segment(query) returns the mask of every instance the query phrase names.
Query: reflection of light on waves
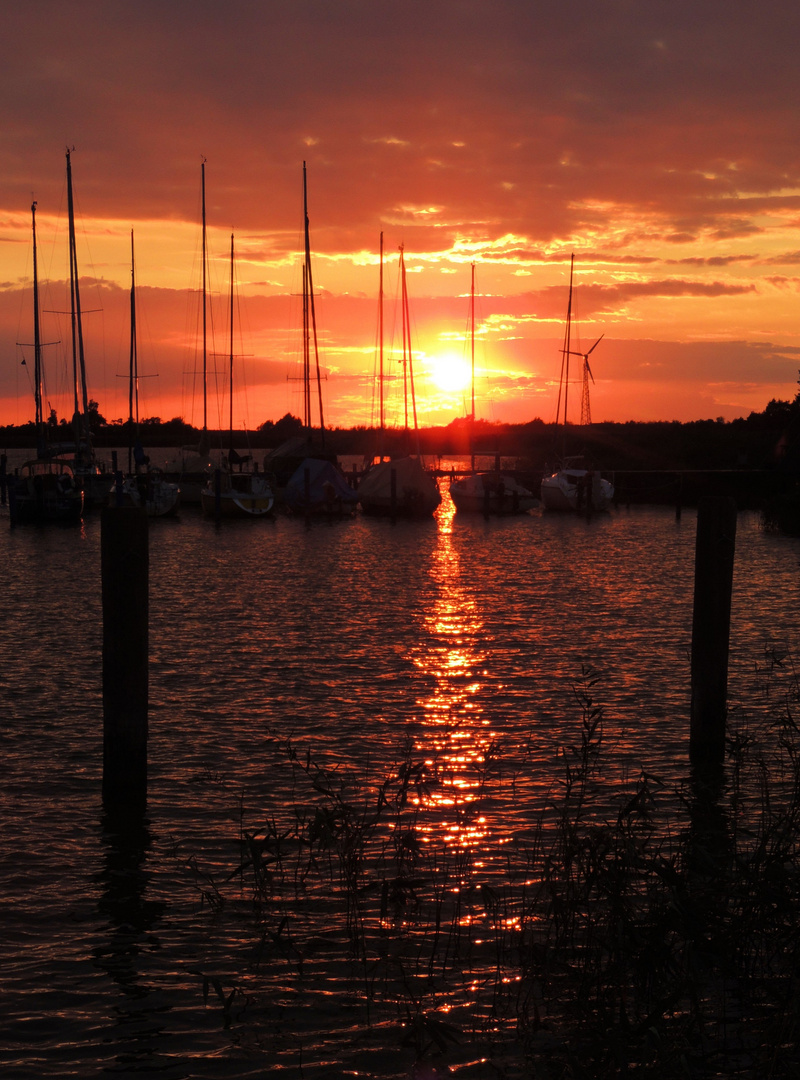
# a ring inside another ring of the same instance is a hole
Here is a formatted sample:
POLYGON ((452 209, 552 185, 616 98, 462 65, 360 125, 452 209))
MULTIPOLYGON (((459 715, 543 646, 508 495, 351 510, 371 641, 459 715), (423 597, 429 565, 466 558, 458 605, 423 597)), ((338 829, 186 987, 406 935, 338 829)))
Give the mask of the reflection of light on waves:
MULTIPOLYGON (((415 796, 419 809, 446 811, 446 822, 439 820, 438 829, 444 825, 447 844, 463 849, 476 849, 487 836, 486 818, 475 815, 475 801, 478 796, 488 750, 494 737, 479 700, 485 653, 474 646, 484 626, 475 602, 461 584, 459 555, 452 543, 452 527, 455 510, 449 495, 443 492, 443 500, 437 512, 438 544, 433 560, 432 575, 438 586, 434 608, 424 616, 425 640, 413 660, 422 673, 435 678, 436 686, 432 696, 421 701, 426 738, 417 748, 431 752, 425 761, 426 769, 435 782, 427 785, 415 796)), ((423 834, 434 830, 430 825, 423 827, 423 834)))

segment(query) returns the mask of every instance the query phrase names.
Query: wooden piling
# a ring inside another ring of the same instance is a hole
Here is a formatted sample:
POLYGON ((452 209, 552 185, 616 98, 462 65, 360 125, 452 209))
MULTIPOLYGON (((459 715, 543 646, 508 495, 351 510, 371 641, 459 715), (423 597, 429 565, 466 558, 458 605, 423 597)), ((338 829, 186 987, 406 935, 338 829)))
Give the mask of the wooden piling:
POLYGON ((103 757, 103 802, 107 809, 134 809, 145 806, 147 790, 149 557, 147 516, 140 507, 105 507, 101 515, 101 564, 103 631, 103 702, 104 724, 103 757))
POLYGON ((13 527, 17 522, 18 515, 17 500, 17 487, 18 471, 15 469, 12 477, 7 487, 10 526, 13 527))
POLYGON ((736 527, 736 504, 732 498, 705 496, 698 501, 691 667, 690 760, 696 764, 722 760, 724 756, 727 704, 727 686, 730 622, 736 527))

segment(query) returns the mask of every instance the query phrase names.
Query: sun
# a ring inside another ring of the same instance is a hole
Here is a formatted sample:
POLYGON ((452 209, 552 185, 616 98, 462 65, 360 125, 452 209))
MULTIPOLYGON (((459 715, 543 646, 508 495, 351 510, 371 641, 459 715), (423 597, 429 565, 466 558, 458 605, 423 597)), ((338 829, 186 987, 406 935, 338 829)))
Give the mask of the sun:
POLYGON ((468 386, 471 380, 471 366, 464 357, 451 353, 443 353, 429 358, 431 376, 436 386, 443 392, 459 392, 468 386))

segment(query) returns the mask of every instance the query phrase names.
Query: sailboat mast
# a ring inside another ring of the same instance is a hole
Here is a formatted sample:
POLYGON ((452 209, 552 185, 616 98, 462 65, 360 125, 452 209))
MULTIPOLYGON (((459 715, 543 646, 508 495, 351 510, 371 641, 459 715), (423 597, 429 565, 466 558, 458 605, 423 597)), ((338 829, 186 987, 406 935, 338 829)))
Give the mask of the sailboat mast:
POLYGON ((311 440, 310 384, 310 344, 309 321, 308 276, 308 268, 304 260, 302 271, 302 297, 303 307, 302 311, 303 329, 303 419, 307 442, 311 440))
POLYGON ((34 354, 34 386, 35 408, 35 422, 38 446, 38 453, 42 453, 44 449, 42 394, 42 377, 41 354, 39 302, 38 289, 38 272, 36 226, 36 208, 37 204, 34 200, 31 207, 32 217, 33 256, 34 354))
MULTIPOLYGON (((305 279, 308 302, 308 317, 306 331, 307 340, 310 332, 313 336, 313 342, 317 384, 321 439, 324 448, 324 434, 325 430, 318 345, 311 260, 307 189, 307 168, 304 160, 303 167, 304 234, 305 250, 305 279)), ((309 439, 311 429, 310 406, 310 343, 306 346, 308 350, 309 362, 307 385, 308 402, 309 408, 308 425, 309 439)))
POLYGON ((404 257, 404 248, 401 243, 399 250, 400 254, 401 301, 402 347, 403 383, 404 395, 404 431, 407 436, 409 430, 408 413, 408 378, 407 355, 407 324, 405 306, 406 289, 404 257))
POLYGON ((202 226, 202 351, 203 397, 203 433, 207 433, 207 291, 208 287, 207 276, 207 239, 206 216, 205 181, 205 165, 206 161, 204 157, 201 162, 201 204, 202 226))
MULTIPOLYGON (((404 367, 404 385, 406 369, 408 373, 408 388, 411 398, 413 417, 413 422, 417 453, 420 453, 419 437, 413 371, 413 362, 411 342, 410 319, 406 273, 404 258, 404 249, 401 244, 400 254, 402 293, 403 339, 404 367)), ((408 429, 408 408, 406 395, 406 432, 408 429)))
POLYGON ((565 429, 567 424, 568 410, 569 359, 570 353, 573 288, 574 254, 571 253, 568 304, 566 320, 564 342, 562 350, 562 362, 556 422, 560 423, 562 391, 563 391, 563 423, 565 429))
POLYGON ((230 309, 229 313, 230 323, 230 346, 229 369, 230 412, 229 419, 229 437, 230 451, 233 452, 233 369, 234 347, 234 235, 232 232, 230 251, 230 309))
POLYGON ((311 265, 311 240, 309 236, 309 203, 308 182, 306 174, 306 162, 302 162, 302 219, 303 241, 302 266, 302 415, 307 441, 311 442, 311 326, 309 275, 309 269, 311 265))
POLYGON ((381 230, 380 237, 379 300, 379 428, 381 435, 381 455, 383 450, 384 414, 384 276, 383 260, 384 254, 384 234, 381 230))
POLYGON ((474 423, 476 413, 475 408, 475 263, 471 264, 471 288, 470 311, 471 362, 471 416, 474 423))
POLYGON ((130 348, 129 371, 129 422, 128 473, 133 474, 133 446, 139 420, 138 409, 138 355, 136 321, 135 285, 134 233, 131 229, 131 280, 130 303, 130 348))
POLYGON ((80 452, 81 434, 85 435, 87 443, 89 439, 88 422, 88 397, 86 381, 85 361, 77 260, 74 215, 74 206, 70 150, 67 148, 66 156, 69 236, 70 289, 70 308, 72 331, 73 375, 74 397, 74 415, 76 446, 76 451, 80 452))
POLYGON ((470 327, 471 365, 471 404, 470 427, 471 471, 475 472, 475 436, 474 432, 476 415, 475 400, 475 264, 471 263, 471 272, 470 309, 469 311, 470 327))

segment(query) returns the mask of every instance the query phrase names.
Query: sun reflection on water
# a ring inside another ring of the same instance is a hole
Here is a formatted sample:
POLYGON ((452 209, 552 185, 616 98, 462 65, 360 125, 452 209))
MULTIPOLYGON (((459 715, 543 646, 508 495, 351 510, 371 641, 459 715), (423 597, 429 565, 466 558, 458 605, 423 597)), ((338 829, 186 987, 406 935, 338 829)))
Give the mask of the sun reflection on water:
POLYGON ((453 849, 476 856, 487 842, 489 831, 488 819, 479 807, 492 747, 497 737, 484 706, 487 656, 484 622, 479 605, 462 577, 460 554, 453 541, 454 505, 446 493, 437 511, 438 541, 431 563, 431 577, 435 587, 430 608, 422 614, 422 644, 414 650, 413 662, 423 676, 422 684, 431 688, 419 701, 421 732, 415 748, 424 758, 427 775, 432 780, 416 792, 416 804, 423 813, 420 824, 422 842, 430 842, 436 837, 453 849))

